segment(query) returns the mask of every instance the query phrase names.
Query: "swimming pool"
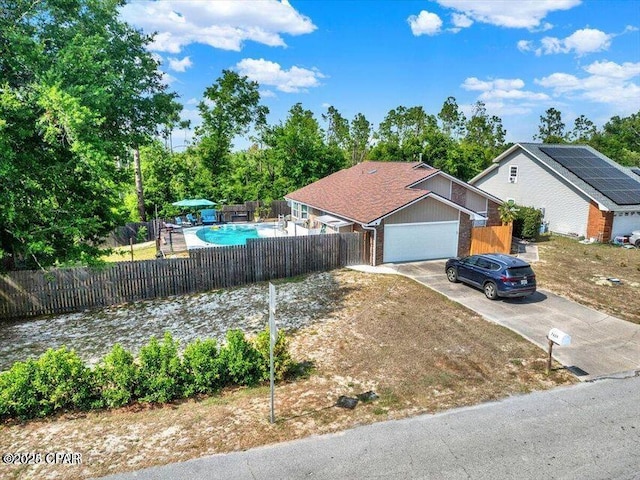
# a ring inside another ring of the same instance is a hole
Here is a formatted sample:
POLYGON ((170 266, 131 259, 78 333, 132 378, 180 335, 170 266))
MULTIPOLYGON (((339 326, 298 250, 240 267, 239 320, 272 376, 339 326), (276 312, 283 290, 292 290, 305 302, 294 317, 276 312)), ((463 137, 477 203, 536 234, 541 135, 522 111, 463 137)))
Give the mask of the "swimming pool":
POLYGON ((247 239, 251 239, 276 236, 276 231, 275 224, 271 223, 262 223, 258 224, 229 224, 200 227, 195 232, 195 236, 204 243, 216 246, 246 245, 247 239))

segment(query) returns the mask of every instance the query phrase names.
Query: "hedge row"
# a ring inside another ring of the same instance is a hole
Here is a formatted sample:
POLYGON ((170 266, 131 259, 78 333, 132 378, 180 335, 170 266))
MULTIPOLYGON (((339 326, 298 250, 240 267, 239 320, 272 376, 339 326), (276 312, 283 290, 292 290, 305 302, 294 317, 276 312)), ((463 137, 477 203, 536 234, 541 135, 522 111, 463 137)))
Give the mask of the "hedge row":
MULTIPOLYGON (((199 394, 210 394, 230 385, 254 385, 269 378, 269 331, 263 331, 252 341, 248 341, 241 330, 227 331, 226 342, 221 348, 214 339, 200 340, 188 344, 180 356, 179 343, 167 332, 160 343, 154 336, 141 349, 138 359, 117 343, 96 367, 88 368, 75 352, 64 347, 57 350, 50 349, 39 358, 15 363, 10 370, 0 373, 0 419, 12 418, 27 419, 46 416, 62 410, 84 410, 119 407, 135 402, 166 402, 199 394)), ((279 331, 274 353, 276 377, 279 381, 287 374, 292 365, 286 337, 279 331)))

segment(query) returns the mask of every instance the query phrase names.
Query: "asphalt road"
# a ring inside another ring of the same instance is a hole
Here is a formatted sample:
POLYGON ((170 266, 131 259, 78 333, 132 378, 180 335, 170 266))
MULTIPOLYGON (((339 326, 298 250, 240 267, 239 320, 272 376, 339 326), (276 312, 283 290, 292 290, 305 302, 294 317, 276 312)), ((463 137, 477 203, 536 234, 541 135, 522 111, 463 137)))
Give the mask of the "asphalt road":
POLYGON ((383 422, 331 435, 321 436, 234 453, 217 455, 121 475, 106 477, 110 479, 217 479, 236 480, 307 479, 473 479, 516 479, 520 480, 557 479, 640 479, 640 377, 621 379, 609 379, 515 397, 496 402, 398 421, 383 422))
POLYGON ((428 261, 402 264, 385 264, 379 270, 406 275, 480 314, 487 319, 511 329, 546 351, 548 343, 546 336, 551 328, 558 328, 572 336, 571 346, 553 348, 553 357, 572 371, 583 381, 610 376, 629 376, 640 370, 640 326, 578 304, 547 291, 541 290, 526 298, 487 300, 482 291, 461 283, 452 283, 447 280, 444 271, 445 261, 428 261))

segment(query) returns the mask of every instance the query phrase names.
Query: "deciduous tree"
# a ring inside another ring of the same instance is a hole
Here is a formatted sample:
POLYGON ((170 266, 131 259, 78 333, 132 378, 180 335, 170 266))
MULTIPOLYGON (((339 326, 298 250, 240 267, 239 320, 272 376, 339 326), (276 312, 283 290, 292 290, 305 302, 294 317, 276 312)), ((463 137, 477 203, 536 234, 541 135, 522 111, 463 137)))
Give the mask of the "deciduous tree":
POLYGON ((198 153, 213 174, 217 175, 225 172, 227 157, 231 150, 234 138, 247 133, 251 127, 259 129, 265 125, 268 108, 260 104, 260 96, 257 83, 233 71, 223 70, 222 75, 214 84, 206 89, 204 93, 204 99, 198 104, 198 109, 202 118, 202 123, 195 131, 198 144, 198 153))
POLYGON ((0 197, 3 207, 0 212, 0 250, 7 268, 41 267, 75 261, 89 262, 99 254, 98 244, 119 220, 120 193, 125 182, 134 181, 129 171, 117 166, 130 163, 131 149, 144 143, 157 129, 169 109, 176 109, 176 104, 162 83, 157 62, 146 48, 151 39, 118 19, 119 0, 45 0, 41 1, 1 0, 0 5, 0 197))

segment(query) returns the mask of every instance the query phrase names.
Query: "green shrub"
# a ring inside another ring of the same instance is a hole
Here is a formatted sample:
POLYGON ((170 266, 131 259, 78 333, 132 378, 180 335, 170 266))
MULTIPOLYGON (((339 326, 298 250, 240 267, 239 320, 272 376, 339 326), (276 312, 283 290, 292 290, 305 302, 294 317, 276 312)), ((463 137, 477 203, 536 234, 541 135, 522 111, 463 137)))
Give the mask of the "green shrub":
POLYGON ((57 350, 49 349, 36 362, 37 367, 33 381, 39 403, 38 416, 45 416, 62 409, 87 409, 92 407, 98 396, 96 391, 94 377, 91 370, 87 368, 75 351, 63 347, 57 350))
POLYGON ((170 333, 166 332, 162 343, 159 343, 155 337, 151 337, 149 343, 140 349, 138 376, 135 393, 139 400, 146 402, 166 402, 183 396, 184 369, 178 351, 179 343, 172 338, 170 333))
MULTIPOLYGON (((252 386, 269 377, 269 332, 265 330, 257 336, 255 342, 249 342, 241 330, 227 331, 226 343, 220 350, 215 339, 197 340, 186 347, 182 360, 178 353, 179 344, 167 331, 161 343, 154 337, 141 349, 137 365, 132 355, 117 343, 93 371, 87 367, 74 351, 70 351, 63 347, 57 350, 50 349, 38 359, 15 363, 10 370, 0 373, 0 418, 18 418, 24 420, 53 413, 65 409, 85 409, 122 406, 136 400, 147 402, 167 402, 174 399, 199 393, 212 393, 229 384, 252 386)), ((283 332, 279 332, 275 347, 275 360, 276 379, 281 380, 291 369, 293 364, 288 349, 288 342, 283 332)))
POLYGON ((39 405, 38 396, 35 386, 35 380, 38 367, 36 360, 30 359, 24 362, 17 362, 13 364, 10 370, 0 373, 0 418, 16 417, 25 420, 37 416, 39 412, 39 405))
POLYGON ((240 330, 228 330, 226 337, 226 344, 220 349, 220 357, 222 370, 223 380, 225 384, 229 383, 239 385, 255 385, 263 378, 262 360, 262 356, 250 342, 245 338, 244 333, 240 330))
MULTIPOLYGON (((288 341, 283 331, 279 330, 277 336, 276 342, 274 346, 274 363, 275 379, 279 381, 285 378, 293 366, 293 362, 290 355, 288 341)), ((262 380, 267 380, 270 376, 270 334, 268 328, 258 334, 255 340, 255 345, 262 358, 262 364, 261 368, 263 372, 262 380)))
POLYGON ((133 355, 122 347, 120 344, 116 344, 95 369, 96 379, 100 388, 103 405, 111 408, 115 408, 123 406, 131 402, 134 398, 134 394, 138 372, 133 355))
POLYGON ((147 241, 148 233, 148 229, 146 226, 142 225, 138 229, 136 233, 136 243, 142 243, 147 241))
POLYGON ((542 224, 542 212, 538 209, 531 207, 523 207, 519 206, 513 225, 513 235, 519 238, 528 239, 536 239, 539 234, 540 225, 542 224))
POLYGON ((185 396, 191 396, 198 393, 212 393, 217 391, 222 387, 221 370, 221 363, 217 343, 214 339, 207 339, 203 341, 199 340, 187 345, 183 353, 183 362, 185 370, 185 396))

